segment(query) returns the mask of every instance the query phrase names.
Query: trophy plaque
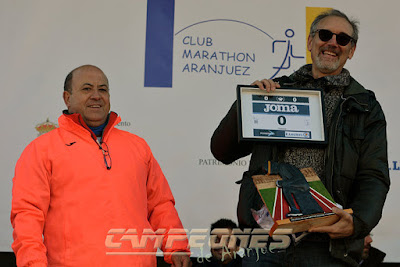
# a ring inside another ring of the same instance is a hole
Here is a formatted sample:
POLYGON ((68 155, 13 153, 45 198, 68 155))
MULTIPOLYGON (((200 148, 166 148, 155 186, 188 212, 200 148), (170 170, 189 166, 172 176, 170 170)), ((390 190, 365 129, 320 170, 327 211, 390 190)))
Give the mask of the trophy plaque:
POLYGON ((287 142, 326 144, 327 142, 325 124, 325 117, 322 98, 323 94, 322 89, 283 88, 278 89, 273 92, 268 92, 259 89, 254 86, 244 85, 237 85, 238 121, 238 131, 239 140, 250 141, 287 142))

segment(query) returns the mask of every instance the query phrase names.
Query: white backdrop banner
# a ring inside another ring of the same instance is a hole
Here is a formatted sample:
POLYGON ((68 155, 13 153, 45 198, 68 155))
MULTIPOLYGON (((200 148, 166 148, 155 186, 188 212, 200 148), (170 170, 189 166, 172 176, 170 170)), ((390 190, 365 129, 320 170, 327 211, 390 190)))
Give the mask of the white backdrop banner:
POLYGON ((111 108, 123 118, 118 128, 132 132, 146 139, 166 176, 176 199, 176 207, 186 229, 208 228, 211 223, 223 217, 235 220, 239 186, 234 183, 248 167, 249 158, 243 158, 227 166, 214 159, 209 148, 212 133, 235 99, 237 84, 249 84, 255 80, 290 74, 307 62, 306 48, 308 12, 318 7, 339 9, 360 21, 360 36, 355 55, 346 65, 353 77, 367 88, 373 90, 384 109, 388 124, 389 162, 392 185, 387 199, 382 220, 373 231, 373 245, 387 253, 386 262, 400 262, 400 256, 397 252, 400 236, 398 204, 400 200, 400 143, 396 134, 399 130, 397 76, 399 57, 400 38, 398 29, 400 1, 395 0, 379 1, 365 0, 338 0, 330 3, 322 0, 297 1, 293 0, 278 1, 274 0, 224 0, 128 1, 86 0, 82 1, 52 0, 21 1, 1 0, 0 5, 0 20, 1 50, 0 79, 2 83, 0 103, 2 131, 1 135, 0 226, 0 251, 11 251, 12 233, 10 221, 12 179, 16 162, 25 146, 38 136, 37 125, 47 121, 55 123, 65 105, 62 100, 63 82, 68 72, 79 65, 90 64, 99 66, 110 79, 111 108))

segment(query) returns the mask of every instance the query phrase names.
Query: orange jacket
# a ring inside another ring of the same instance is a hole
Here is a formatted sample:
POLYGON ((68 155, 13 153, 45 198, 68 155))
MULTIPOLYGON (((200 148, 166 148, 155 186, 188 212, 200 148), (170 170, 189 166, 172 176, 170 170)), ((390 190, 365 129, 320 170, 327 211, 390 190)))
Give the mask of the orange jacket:
POLYGON ((88 128, 79 114, 63 115, 59 117, 59 128, 37 138, 27 146, 17 163, 13 183, 13 191, 11 219, 14 240, 12 247, 15 253, 18 266, 80 266, 156 266, 155 247, 155 240, 150 238, 144 248, 138 248, 135 239, 141 240, 142 231, 146 229, 158 230, 165 234, 161 248, 164 252, 165 260, 170 263, 172 251, 188 251, 187 240, 173 242, 172 246, 166 247, 169 228, 183 229, 174 204, 174 199, 166 179, 146 142, 134 134, 113 127, 122 120, 112 111, 103 135, 103 140, 107 145, 102 144, 103 149, 108 150, 110 157, 104 155, 92 131, 88 128), (106 169, 105 158, 112 169, 106 169))

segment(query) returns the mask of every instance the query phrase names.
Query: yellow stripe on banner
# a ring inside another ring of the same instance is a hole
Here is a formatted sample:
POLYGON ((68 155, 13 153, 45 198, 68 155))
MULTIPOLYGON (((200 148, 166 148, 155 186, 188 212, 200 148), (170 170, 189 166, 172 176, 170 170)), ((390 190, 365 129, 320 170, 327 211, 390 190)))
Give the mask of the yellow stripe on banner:
POLYGON ((307 48, 307 42, 310 31, 310 27, 313 21, 319 14, 328 10, 330 10, 333 8, 319 7, 306 7, 306 50, 306 60, 307 64, 311 64, 312 63, 310 50, 309 52, 307 48))

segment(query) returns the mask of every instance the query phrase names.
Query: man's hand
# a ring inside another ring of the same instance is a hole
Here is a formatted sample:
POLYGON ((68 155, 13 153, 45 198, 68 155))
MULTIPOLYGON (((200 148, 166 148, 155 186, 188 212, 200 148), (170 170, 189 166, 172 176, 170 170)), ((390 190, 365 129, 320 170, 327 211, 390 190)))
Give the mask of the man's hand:
POLYGON ((192 263, 189 256, 186 254, 188 253, 176 252, 174 253, 173 253, 171 258, 172 262, 172 267, 188 267, 192 266, 192 263))
POLYGON ((264 79, 260 81, 258 80, 252 83, 251 85, 255 85, 259 87, 259 89, 264 90, 266 90, 268 92, 275 91, 276 88, 280 88, 280 87, 279 83, 275 82, 271 79, 264 79))
POLYGON ((332 225, 328 226, 312 227, 309 231, 309 232, 313 232, 326 233, 331 237, 329 238, 335 239, 347 237, 352 235, 354 232, 353 218, 352 215, 338 208, 334 207, 333 207, 332 211, 340 217, 339 221, 338 221, 332 225))

